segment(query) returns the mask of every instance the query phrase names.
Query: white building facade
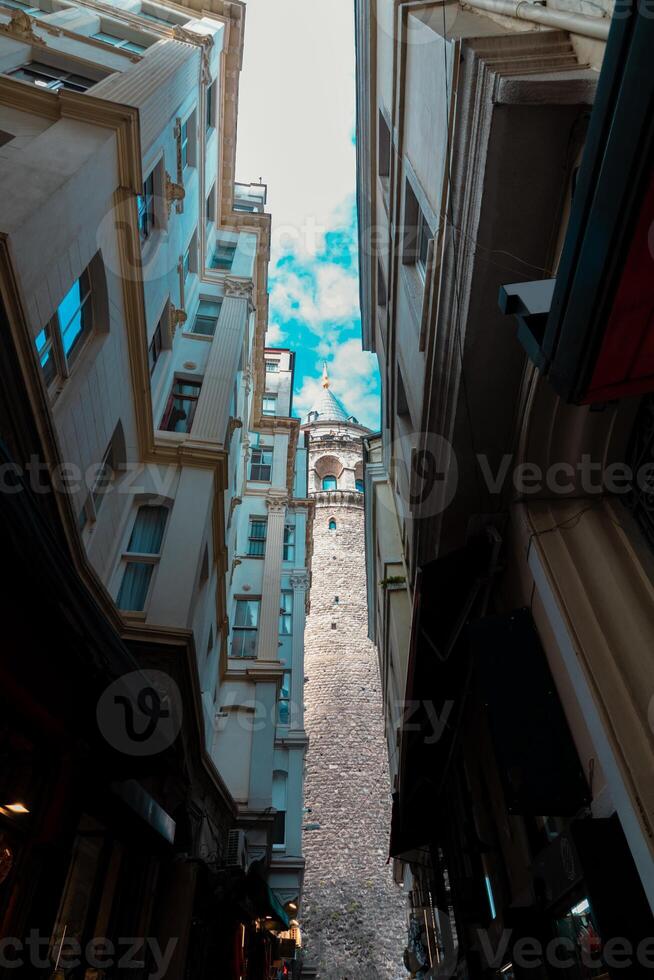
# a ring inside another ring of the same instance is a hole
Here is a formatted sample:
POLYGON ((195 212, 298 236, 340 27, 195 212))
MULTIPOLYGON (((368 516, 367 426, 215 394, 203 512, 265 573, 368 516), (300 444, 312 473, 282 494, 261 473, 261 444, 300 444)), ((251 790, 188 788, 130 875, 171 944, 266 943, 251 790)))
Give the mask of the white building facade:
MULTIPOLYGON (((249 881, 254 870, 264 881, 254 920, 245 913, 223 973, 240 977, 272 940, 260 922, 286 928, 299 906, 303 864, 301 847, 303 628, 307 597, 311 506, 306 498, 306 459, 297 445, 299 423, 291 419, 292 354, 264 350, 270 227, 265 185, 236 183, 234 173, 238 82, 244 38, 245 4, 215 0, 197 7, 126 0, 111 3, 8 0, 0 5, 0 278, 7 339, 22 387, 18 395, 36 435, 54 522, 61 533, 74 575, 103 615, 107 632, 131 650, 141 670, 161 669, 181 691, 178 715, 199 785, 186 796, 170 777, 133 776, 153 807, 166 816, 171 848, 199 861, 172 884, 183 916, 191 918, 203 875, 227 869, 249 881)), ((175 955, 180 976, 193 944, 188 929, 175 955)), ((19 430, 11 445, 18 470, 27 475, 19 430)), ((52 928, 53 941, 63 928, 63 904, 52 928)))

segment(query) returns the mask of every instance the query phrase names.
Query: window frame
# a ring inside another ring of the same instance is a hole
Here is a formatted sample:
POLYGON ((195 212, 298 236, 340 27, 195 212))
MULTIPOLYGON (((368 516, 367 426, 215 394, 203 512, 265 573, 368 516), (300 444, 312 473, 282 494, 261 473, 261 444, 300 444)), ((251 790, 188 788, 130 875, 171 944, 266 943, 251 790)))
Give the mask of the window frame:
POLYGON ((294 605, 293 600, 294 594, 292 590, 283 588, 280 592, 280 607, 278 629, 278 635, 281 637, 293 637, 294 615, 294 605), (282 627, 288 626, 287 630, 282 627))
POLYGON ((162 418, 158 430, 188 435, 191 431, 198 403, 202 390, 202 379, 195 378, 191 379, 175 375, 162 418), (187 416, 187 427, 183 430, 168 427, 176 400, 191 402, 191 407, 187 416), (177 385, 193 386, 197 393, 176 393, 175 389, 177 385))
POLYGON ((148 359, 150 370, 150 377, 152 378, 159 362, 161 354, 163 350, 163 339, 162 322, 167 310, 167 305, 156 326, 148 348, 148 359))
POLYGON ((211 259, 211 263, 210 268, 216 271, 228 273, 232 270, 238 247, 238 242, 233 242, 222 239, 218 234, 214 243, 211 259), (225 251, 231 253, 231 258, 225 257, 221 260, 221 264, 216 264, 216 258, 218 253, 221 248, 225 251))
POLYGON ((165 504, 157 504, 147 501, 139 501, 136 506, 136 512, 131 523, 130 530, 119 560, 121 570, 120 579, 115 600, 117 608, 123 613, 132 614, 145 613, 151 596, 156 569, 160 563, 168 527, 171 507, 165 504), (139 552, 130 550, 130 546, 141 511, 152 508, 159 509, 164 515, 158 552, 139 552), (120 605, 119 601, 129 565, 142 565, 151 566, 152 570, 148 578, 148 582, 141 609, 126 608, 120 605))
POLYGON ((260 445, 252 446, 250 452, 249 481, 253 482, 268 483, 272 482, 272 471, 274 456, 274 446, 264 444, 260 445), (255 465, 260 470, 269 470, 269 475, 266 479, 261 476, 252 476, 255 465), (262 457, 267 453, 270 457, 270 461, 266 463, 262 457), (260 455, 261 459, 255 464, 254 460, 255 453, 260 455))
POLYGON ((54 314, 34 338, 34 346, 39 363, 39 367, 46 389, 50 392, 67 380, 84 349, 95 331, 96 323, 93 282, 90 263, 75 280, 59 303, 54 314), (79 301, 71 315, 66 312, 67 320, 63 324, 61 309, 77 286, 79 290, 79 301), (65 332, 79 316, 81 327, 66 352, 65 346, 65 332), (52 373, 49 377, 43 367, 48 360, 52 366, 52 373), (39 338, 44 335, 44 343, 39 347, 39 338))
POLYGON ((200 297, 192 323, 186 332, 188 332, 195 336, 207 338, 214 338, 221 312, 223 300, 222 297, 214 297, 210 298, 200 297), (215 317, 201 313, 202 303, 207 304, 212 304, 218 307, 215 317), (196 330, 196 326, 200 320, 213 322, 213 330, 196 330))
POLYGON ((278 394, 275 392, 264 392, 262 398, 262 415, 268 417, 275 417, 277 413, 278 394), (270 404, 272 404, 272 412, 270 409, 270 404), (266 402, 270 403, 266 408, 266 402))
POLYGON ((282 560, 286 562, 294 562, 296 553, 296 524, 285 523, 284 527, 283 538, 283 553, 282 560))
POLYGON ((212 80, 207 86, 206 92, 205 115, 205 133, 210 133, 215 127, 215 104, 216 80, 212 80))
POLYGON ((267 538, 267 530, 268 522, 266 516, 256 515, 251 515, 248 524, 248 544, 247 557, 258 558, 264 558, 265 554, 267 538), (257 534, 253 533, 253 527, 258 526, 263 528, 263 534, 257 534))
POLYGON ((10 77, 14 77, 18 81, 51 91, 65 90, 79 92, 86 92, 96 84, 99 80, 82 75, 72 70, 59 68, 37 59, 33 59, 3 73, 10 77), (23 78, 19 77, 19 73, 26 71, 48 84, 38 86, 35 79, 23 78), (80 84, 70 80, 79 79, 86 84, 80 84), (38 65, 39 69, 32 67, 38 65))
POLYGON ((157 168, 155 166, 144 180, 142 190, 143 194, 137 195, 137 219, 141 244, 144 245, 152 236, 158 225, 155 202, 155 172, 157 168))
POLYGON ((229 656, 236 660, 256 659, 256 651, 258 644, 258 632, 260 623, 261 605, 261 596, 236 596, 235 599, 234 619, 231 628, 231 632, 229 656), (256 621, 255 626, 245 626, 237 625, 239 604, 248 604, 254 604, 256 608, 256 621), (239 637, 246 633, 254 634, 254 654, 246 656, 234 653, 237 634, 239 637))
POLYGON ((277 701, 277 724, 284 727, 290 726, 291 716, 292 686, 292 672, 288 670, 284 671, 277 701), (286 712, 286 720, 284 721, 282 717, 282 706, 285 706, 286 712))
POLYGON ((265 373, 276 374, 280 372, 280 359, 265 358, 265 373))
POLYGON ((324 491, 333 491, 338 489, 338 479, 335 474, 324 474, 321 480, 321 489, 324 491), (325 485, 327 481, 333 481, 333 486, 327 486, 325 485))
POLYGON ((147 50, 147 46, 131 40, 121 37, 101 28, 101 30, 90 36, 95 40, 114 48, 127 51, 134 54, 141 55, 147 50))

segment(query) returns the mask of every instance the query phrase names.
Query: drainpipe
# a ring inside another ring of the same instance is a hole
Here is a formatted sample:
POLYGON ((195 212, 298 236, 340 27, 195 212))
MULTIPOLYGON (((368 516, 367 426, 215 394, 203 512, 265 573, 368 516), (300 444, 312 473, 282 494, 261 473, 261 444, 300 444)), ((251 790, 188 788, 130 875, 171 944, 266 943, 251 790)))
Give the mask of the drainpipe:
POLYGON ((549 8, 542 4, 529 2, 529 0, 464 0, 467 6, 501 15, 529 21, 548 27, 562 29, 571 33, 603 41, 607 40, 611 22, 610 17, 596 17, 549 8))

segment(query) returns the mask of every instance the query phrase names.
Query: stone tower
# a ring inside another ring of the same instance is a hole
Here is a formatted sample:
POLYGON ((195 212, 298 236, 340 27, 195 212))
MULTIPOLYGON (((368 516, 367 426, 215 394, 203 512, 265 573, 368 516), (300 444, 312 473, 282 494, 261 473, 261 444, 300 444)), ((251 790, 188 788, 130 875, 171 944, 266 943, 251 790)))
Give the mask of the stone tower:
POLYGON ((392 980, 407 976, 401 961, 406 939, 405 899, 387 863, 391 801, 377 653, 367 634, 362 437, 369 431, 348 413, 332 392, 325 366, 322 393, 303 426, 309 437, 309 494, 315 501, 312 571, 311 608, 305 631, 306 727, 310 742, 306 759, 304 852, 306 861, 303 908, 305 963, 316 967, 318 980, 392 980))

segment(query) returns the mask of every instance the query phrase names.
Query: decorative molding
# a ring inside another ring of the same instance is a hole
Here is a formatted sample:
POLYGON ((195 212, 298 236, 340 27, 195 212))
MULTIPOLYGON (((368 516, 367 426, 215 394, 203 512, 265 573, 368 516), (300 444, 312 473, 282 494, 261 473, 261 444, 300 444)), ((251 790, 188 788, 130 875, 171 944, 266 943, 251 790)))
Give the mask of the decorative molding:
POLYGON ((171 303, 169 307, 169 322, 171 338, 174 337, 176 330, 181 326, 187 322, 187 315, 185 310, 176 307, 171 303))
POLYGON ((271 492, 267 494, 265 499, 268 510, 272 514, 285 512, 288 502, 287 491, 280 491, 279 493, 271 492))
MULTIPOLYGON (((182 141, 182 122, 181 117, 176 117, 174 129, 174 136, 176 147, 176 160, 177 182, 179 185, 183 185, 182 141)), ((183 208, 181 202, 177 202, 176 209, 179 214, 183 208)))
POLYGON ((230 506, 230 516, 234 512, 235 508, 242 503, 242 497, 235 496, 231 499, 230 506))
POLYGON ((165 179, 165 195, 168 213, 169 217, 174 203, 175 203, 177 213, 183 212, 183 202, 185 195, 185 191, 183 183, 174 183, 166 170, 165 179))
POLYGON ((241 419, 234 417, 230 417, 228 424, 228 441, 231 439, 234 433, 238 429, 242 429, 243 423, 241 419))
POLYGON ((294 592, 304 592, 308 590, 309 586, 309 573, 305 568, 300 570, 296 570, 291 573, 289 577, 291 586, 294 592))
POLYGON ((234 277, 226 276, 223 281, 225 293, 225 297, 238 298, 246 298, 254 310, 252 296, 253 298, 253 283, 251 279, 242 279, 234 277))
POLYGON ((17 10, 12 14, 9 22, 0 26, 0 33, 8 36, 16 40, 26 43, 36 43, 42 45, 44 41, 33 31, 33 25, 37 24, 36 20, 21 10, 17 10))

